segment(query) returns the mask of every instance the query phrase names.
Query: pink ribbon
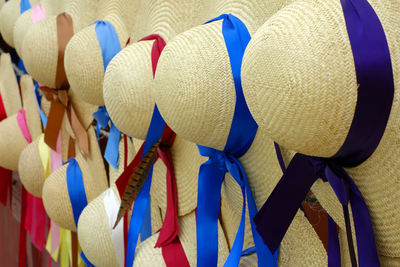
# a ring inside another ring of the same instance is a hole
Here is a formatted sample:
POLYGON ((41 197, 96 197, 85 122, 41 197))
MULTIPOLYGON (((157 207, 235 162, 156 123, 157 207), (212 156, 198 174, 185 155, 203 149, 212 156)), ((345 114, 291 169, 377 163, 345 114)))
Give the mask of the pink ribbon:
POLYGON ((46 13, 41 3, 37 3, 36 5, 31 8, 32 21, 34 24, 43 19, 46 18, 46 13))
POLYGON ((30 143, 32 142, 32 138, 26 121, 26 114, 24 109, 23 108, 19 110, 17 114, 17 121, 19 125, 21 131, 25 138, 28 143, 30 143))

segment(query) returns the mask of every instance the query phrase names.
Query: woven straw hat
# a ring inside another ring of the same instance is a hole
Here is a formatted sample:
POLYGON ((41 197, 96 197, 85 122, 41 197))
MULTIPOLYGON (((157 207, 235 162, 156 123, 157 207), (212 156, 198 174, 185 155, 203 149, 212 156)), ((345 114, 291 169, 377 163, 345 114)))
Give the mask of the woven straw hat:
POLYGON ((16 114, 21 107, 21 100, 18 83, 12 66, 10 54, 6 53, 0 54, 0 92, 4 107, 7 115, 16 114))
MULTIPOLYGON (((5 3, 2 7, 0 11, 0 28, 1 34, 8 45, 14 47, 14 43, 13 36, 14 26, 18 18, 21 16, 20 9, 21 0, 9 0, 9 1, 5 3)), ((35 5, 40 0, 31 0, 29 1, 31 5, 35 5)))
MULTIPOLYGON (((7 153, 3 153, 0 156, 0 166, 16 171, 18 168, 18 160, 22 151, 28 144, 28 143, 20 129, 17 118, 17 114, 8 117, 4 120, 0 122, 0 151, 7 151, 7 153)), ((21 89, 22 93, 23 107, 25 110, 27 124, 32 140, 36 139, 40 134, 42 130, 39 114, 35 100, 35 95, 33 89, 33 80, 27 75, 21 76, 21 89)))
MULTIPOLYGON (((115 223, 110 224, 110 219, 105 207, 105 196, 110 193, 106 191, 91 201, 81 214, 78 225, 78 234, 79 242, 85 255, 89 260, 91 262, 97 266, 123 266, 124 254, 123 250, 117 252, 114 242, 119 242, 123 249, 123 236, 118 236, 117 240, 114 240, 111 230, 115 223)), ((111 194, 115 196, 115 200, 119 205, 120 201, 119 194, 115 184, 116 180, 123 171, 123 160, 120 160, 117 171, 110 167, 110 181, 111 187, 107 190, 112 190, 111 194)), ((128 163, 132 160, 136 152, 136 150, 132 142, 128 141, 128 163)), ((125 156, 123 140, 121 140, 119 147, 119 155, 120 159, 124 159, 125 156)), ((157 220, 152 213, 152 223, 160 221, 160 219, 157 220)), ((118 212, 119 206, 118 204, 117 207, 116 214, 118 212)), ((131 218, 128 215, 128 220, 131 218)))
MULTIPOLYGON (((184 216, 179 218, 178 223, 180 231, 179 232, 179 238, 189 262, 190 266, 196 266, 196 234, 196 216, 194 211, 184 216)), ((154 247, 158 238, 158 233, 157 233, 146 240, 137 247, 133 266, 166 266, 162 254, 162 249, 154 247)), ((219 236, 218 241, 218 266, 223 266, 228 256, 229 251, 224 234, 220 224, 218 224, 218 232, 219 236)))
MULTIPOLYGON (((357 100, 357 84, 353 57, 340 1, 321 1, 301 0, 284 9, 269 20, 261 27, 250 43, 245 54, 242 71, 244 93, 250 109, 259 125, 266 130, 271 137, 290 149, 309 155, 327 157, 334 155, 342 145, 347 135, 352 121, 357 100)), ((400 34, 398 30, 400 25, 400 3, 396 1, 378 1, 369 1, 377 14, 384 29, 391 55, 395 89, 395 94, 391 112, 385 132, 375 152, 363 163, 357 167, 346 170, 361 192, 369 209, 378 250, 383 265, 391 265, 392 261, 400 262, 400 209, 398 203, 400 189, 399 176, 398 146, 400 138, 399 131, 400 120, 398 116, 400 107, 399 101, 400 71, 399 65, 400 53, 400 34)), ((331 207, 324 205, 328 212, 341 211, 341 207, 331 207)))
MULTIPOLYGON (((58 45, 56 15, 42 20, 30 27, 23 40, 22 45, 22 57, 24 60, 25 67, 35 80, 49 87, 55 88, 56 73, 58 54, 58 45)), ((97 8, 101 0, 72 0, 65 6, 65 12, 72 17, 74 31, 75 33, 95 20, 97 12, 97 8)))
MULTIPOLYGON (((66 180, 66 171, 69 163, 67 163, 52 173, 46 180, 43 187, 43 194, 42 194, 44 206, 49 217, 61 227, 71 230, 76 231, 72 208, 69 196, 66 180)), ((87 199, 88 203, 107 188, 107 177, 105 171, 104 165, 94 129, 90 128, 88 131, 89 139, 89 153, 86 157, 78 152, 75 158, 79 165, 81 170, 87 199)))
MULTIPOLYGON (((32 14, 32 9, 25 12, 19 16, 15 24, 13 32, 13 38, 14 46, 18 54, 22 57, 22 46, 25 35, 29 29, 31 25, 34 25, 32 14)), ((68 1, 66 0, 40 0, 40 4, 44 11, 46 15, 46 17, 50 17, 58 14, 64 11, 68 1)), ((35 4, 38 5, 39 3, 35 4)))
MULTIPOLYGON (((92 24, 79 32, 72 38, 67 47, 65 53, 65 69, 71 88, 76 89, 77 95, 85 101, 100 106, 104 105, 102 90, 103 86, 104 72, 104 65, 101 48, 95 30, 96 25, 92 24)), ((128 12, 132 18, 137 11, 140 1, 118 0, 111 1, 106 1, 100 6, 99 11, 98 19, 107 21, 111 23, 116 31, 118 36, 120 47, 124 48, 129 37, 129 29, 133 21, 124 19, 128 12)))
MULTIPOLYGON (((154 95, 161 114, 173 130, 182 137, 193 142, 218 149, 223 149, 227 140, 234 112, 236 96, 230 66, 229 59, 222 33, 222 21, 196 27, 177 36, 167 44, 160 58, 154 85, 154 95)), ((258 208, 260 208, 272 191, 282 173, 277 159, 273 142, 259 129, 252 146, 240 159, 247 173, 250 185, 258 208)), ((265 5, 251 1, 223 1, 217 4, 218 13, 232 13, 241 19, 246 25, 250 33, 254 33, 264 20, 289 2, 273 1, 265 5)), ((224 185, 228 202, 236 214, 240 214, 235 221, 239 221, 242 204, 241 194, 236 193, 232 178, 227 173, 224 185)), ((287 251, 296 250, 296 239, 299 238, 297 231, 293 231, 284 238, 288 244, 292 244, 287 251)), ((317 239, 310 239, 319 241, 313 244, 318 248, 318 262, 326 260, 326 254, 319 239, 312 232, 317 239)), ((299 252, 298 264, 309 261, 306 254, 299 252)), ((300 224, 304 229, 310 225, 300 224)), ((236 233, 236 228, 232 227, 231 232, 236 233)))

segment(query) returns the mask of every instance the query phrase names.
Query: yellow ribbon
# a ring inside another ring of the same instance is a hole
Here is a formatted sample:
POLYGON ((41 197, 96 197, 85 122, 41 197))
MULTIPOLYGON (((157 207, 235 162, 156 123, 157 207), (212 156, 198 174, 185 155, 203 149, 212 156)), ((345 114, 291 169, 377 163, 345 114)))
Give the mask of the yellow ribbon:
POLYGON ((46 179, 50 174, 50 170, 51 172, 50 165, 50 147, 45 143, 44 138, 44 134, 41 134, 38 138, 38 148, 40 157, 43 167, 46 179))

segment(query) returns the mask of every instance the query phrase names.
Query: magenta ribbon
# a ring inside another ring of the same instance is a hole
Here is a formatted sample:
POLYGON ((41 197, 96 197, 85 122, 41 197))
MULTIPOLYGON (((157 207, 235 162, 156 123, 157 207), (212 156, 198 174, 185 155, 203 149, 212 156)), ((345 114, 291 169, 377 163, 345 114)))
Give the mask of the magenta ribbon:
MULTIPOLYGON (((369 3, 365 0, 341 0, 345 20, 354 59, 357 79, 359 85, 357 103, 352 123, 344 144, 332 158, 320 158, 299 154, 295 155, 283 176, 262 208, 254 219, 258 231, 272 252, 276 250, 307 193, 316 179, 321 178, 330 184, 343 207, 352 266, 357 266, 357 262, 352 237, 348 203, 351 203, 356 236, 359 266, 380 266, 372 225, 368 209, 360 192, 355 184, 343 168, 357 166, 366 160, 376 149, 384 133, 390 113, 394 95, 394 89, 393 74, 389 49, 384 31, 378 17, 369 3)), ((336 250, 329 249, 329 266, 340 266, 340 258, 336 250)))

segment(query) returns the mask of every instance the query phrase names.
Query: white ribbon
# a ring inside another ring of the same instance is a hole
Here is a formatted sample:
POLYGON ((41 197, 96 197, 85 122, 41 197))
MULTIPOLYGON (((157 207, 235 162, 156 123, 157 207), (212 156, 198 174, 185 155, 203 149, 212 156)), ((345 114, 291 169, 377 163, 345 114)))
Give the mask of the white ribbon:
POLYGON ((104 207, 109 219, 109 224, 116 254, 117 259, 119 263, 120 267, 124 267, 124 258, 125 260, 124 251, 124 246, 123 223, 123 219, 119 222, 115 229, 113 229, 114 224, 117 218, 118 212, 120 207, 120 203, 113 189, 110 188, 103 192, 104 196, 104 207))

